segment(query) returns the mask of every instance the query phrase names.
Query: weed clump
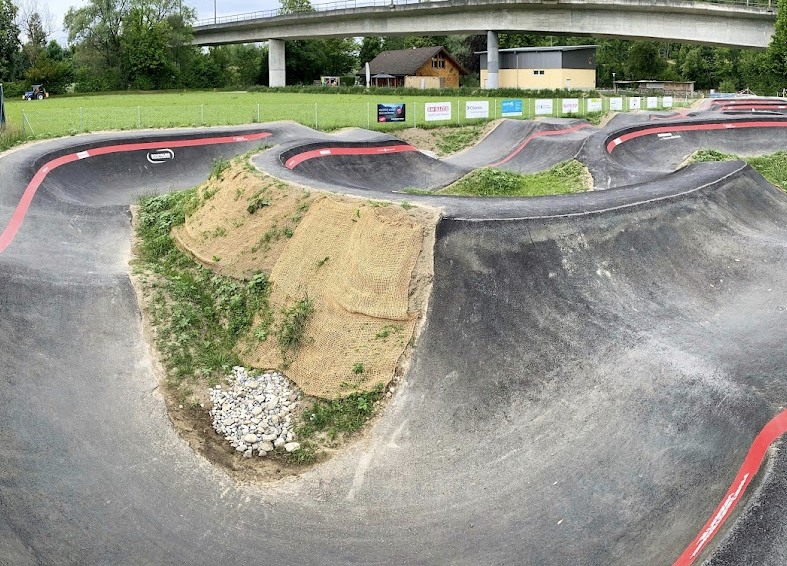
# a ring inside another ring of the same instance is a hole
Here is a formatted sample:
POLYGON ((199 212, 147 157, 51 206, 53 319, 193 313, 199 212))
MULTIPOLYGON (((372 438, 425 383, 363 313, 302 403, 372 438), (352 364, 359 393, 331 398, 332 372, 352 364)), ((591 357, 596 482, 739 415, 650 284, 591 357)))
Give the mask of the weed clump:
POLYGON ((285 367, 289 364, 289 354, 295 351, 302 345, 308 320, 314 311, 314 303, 307 297, 297 301, 290 307, 282 310, 282 317, 277 334, 279 347, 285 367))

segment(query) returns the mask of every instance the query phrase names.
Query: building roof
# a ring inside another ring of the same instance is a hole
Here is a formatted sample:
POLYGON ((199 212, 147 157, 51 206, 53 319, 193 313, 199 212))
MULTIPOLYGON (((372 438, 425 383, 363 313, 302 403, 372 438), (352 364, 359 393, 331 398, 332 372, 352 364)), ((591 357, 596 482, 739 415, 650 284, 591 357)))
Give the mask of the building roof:
POLYGON ((441 52, 445 58, 450 60, 459 70, 460 74, 468 74, 467 70, 463 68, 443 46, 436 46, 387 51, 381 53, 370 62, 370 71, 371 75, 380 74, 387 74, 398 76, 414 75, 418 69, 441 52))
MULTIPOLYGON (((524 52, 534 52, 557 51, 568 51, 588 49, 596 49, 599 45, 579 45, 575 46, 553 46, 531 47, 525 47, 501 49, 498 50, 499 53, 524 52)), ((488 51, 479 51, 474 54, 486 54, 488 51)))

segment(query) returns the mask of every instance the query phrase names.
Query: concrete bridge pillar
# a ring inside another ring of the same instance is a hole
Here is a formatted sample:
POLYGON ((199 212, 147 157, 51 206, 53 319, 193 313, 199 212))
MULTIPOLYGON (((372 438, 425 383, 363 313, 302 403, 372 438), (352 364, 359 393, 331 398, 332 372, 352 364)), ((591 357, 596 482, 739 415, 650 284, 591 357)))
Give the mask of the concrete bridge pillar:
POLYGON ((269 51, 268 55, 269 77, 269 87, 282 87, 286 85, 285 50, 285 41, 278 39, 269 39, 268 42, 269 51))
POLYGON ((495 89, 499 88, 499 50, 498 33, 491 30, 487 32, 487 72, 486 89, 495 89))

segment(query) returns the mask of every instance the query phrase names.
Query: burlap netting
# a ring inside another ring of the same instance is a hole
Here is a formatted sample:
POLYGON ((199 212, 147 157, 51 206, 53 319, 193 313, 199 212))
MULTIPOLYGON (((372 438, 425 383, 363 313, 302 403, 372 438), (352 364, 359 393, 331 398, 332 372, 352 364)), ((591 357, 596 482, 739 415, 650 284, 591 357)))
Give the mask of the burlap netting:
MULTIPOLYGON (((418 313, 408 312, 409 285, 424 241, 424 227, 413 222, 401 207, 374 207, 370 205, 338 202, 323 196, 313 203, 276 263, 271 274, 272 290, 270 302, 276 320, 272 328, 277 328, 283 310, 306 296, 313 301, 315 310, 308 322, 303 343, 293 355, 286 373, 309 395, 331 397, 350 393, 357 388, 365 389, 388 382, 393 376, 397 363, 413 333, 418 313)), ((263 342, 249 337, 244 362, 257 367, 282 367, 282 357, 274 332, 263 342)))

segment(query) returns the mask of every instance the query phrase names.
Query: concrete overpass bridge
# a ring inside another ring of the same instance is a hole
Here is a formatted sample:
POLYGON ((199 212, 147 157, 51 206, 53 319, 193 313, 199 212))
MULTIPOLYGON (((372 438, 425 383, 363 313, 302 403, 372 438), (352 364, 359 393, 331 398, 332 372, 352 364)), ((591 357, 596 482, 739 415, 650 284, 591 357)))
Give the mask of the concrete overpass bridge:
POLYGON ((285 40, 343 37, 414 35, 488 34, 487 88, 498 88, 498 68, 497 33, 502 32, 519 32, 642 40, 673 41, 715 46, 766 48, 774 31, 775 7, 770 0, 721 0, 699 1, 675 0, 446 0, 413 3, 407 0, 344 0, 327 4, 317 4, 313 12, 282 14, 278 11, 258 12, 199 21, 194 28, 194 44, 201 46, 269 41, 269 77, 271 86, 285 86, 285 40))

